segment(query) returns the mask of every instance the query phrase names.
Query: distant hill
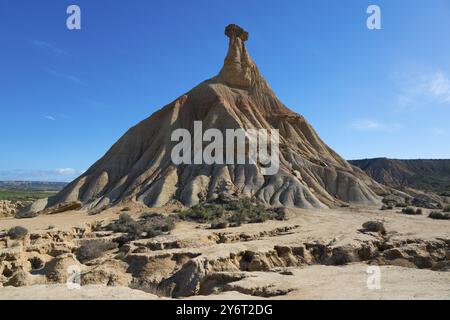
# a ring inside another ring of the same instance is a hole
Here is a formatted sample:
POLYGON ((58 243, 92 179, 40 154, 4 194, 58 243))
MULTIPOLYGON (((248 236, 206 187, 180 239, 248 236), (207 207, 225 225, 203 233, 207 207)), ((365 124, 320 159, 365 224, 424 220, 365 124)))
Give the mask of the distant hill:
POLYGON ((383 158, 374 158, 376 159, 353 160, 349 162, 363 170, 376 181, 395 188, 409 187, 422 190, 433 191, 439 193, 450 193, 450 160, 402 160, 383 158))
POLYGON ((59 191, 63 189, 68 183, 62 182, 52 182, 30 181, 0 181, 0 189, 9 190, 24 190, 47 191, 59 191))

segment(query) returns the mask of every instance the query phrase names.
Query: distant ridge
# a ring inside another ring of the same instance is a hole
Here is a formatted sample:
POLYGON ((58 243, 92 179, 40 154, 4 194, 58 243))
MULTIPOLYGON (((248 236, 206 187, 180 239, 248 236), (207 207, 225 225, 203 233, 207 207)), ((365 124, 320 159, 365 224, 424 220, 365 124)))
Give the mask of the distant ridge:
POLYGON ((350 163, 358 167, 364 171, 376 181, 385 185, 395 188, 400 188, 409 187, 422 190, 431 191, 439 193, 450 192, 450 159, 424 159, 406 160, 383 158, 376 158, 372 159, 351 160, 350 163))
POLYGON ((0 181, 0 189, 15 190, 25 190, 48 191, 59 191, 63 189, 67 184, 66 182, 55 182, 35 181, 0 181))

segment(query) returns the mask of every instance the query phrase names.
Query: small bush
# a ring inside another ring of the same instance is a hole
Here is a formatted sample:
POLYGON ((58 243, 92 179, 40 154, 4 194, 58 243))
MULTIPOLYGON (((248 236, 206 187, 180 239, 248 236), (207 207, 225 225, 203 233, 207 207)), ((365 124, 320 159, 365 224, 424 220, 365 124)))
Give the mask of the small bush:
POLYGON ((10 228, 8 232, 8 236, 12 239, 17 240, 25 238, 25 237, 28 233, 28 230, 25 228, 21 226, 17 226, 10 228))
POLYGON ((229 199, 226 201, 221 201, 220 199, 213 203, 203 203, 195 206, 179 214, 180 219, 191 220, 201 223, 211 223, 211 228, 216 227, 218 228, 224 225, 225 222, 232 226, 239 226, 244 223, 260 223, 269 220, 286 220, 286 212, 285 208, 268 209, 262 204, 253 202, 247 198, 243 198, 239 199, 229 199))
POLYGON ((434 211, 429 214, 429 218, 439 220, 450 220, 450 213, 434 211))
POLYGON ((135 232, 137 227, 136 225, 136 221, 127 213, 124 213, 120 214, 119 219, 111 223, 107 226, 107 229, 114 232, 133 233, 135 232))
POLYGON ((211 223, 211 224, 210 228, 213 229, 224 229, 228 227, 228 222, 224 221, 219 221, 215 222, 211 223))
POLYGON ((406 208, 408 205, 405 203, 397 203, 395 206, 395 207, 400 208, 406 208))
POLYGON ((159 217, 161 217, 161 214, 153 212, 145 212, 147 213, 143 213, 140 217, 140 219, 145 219, 143 220, 151 219, 159 217))
POLYGON ((444 205, 443 212, 450 213, 450 205, 446 205, 445 207, 444 205))
POLYGON ((223 206, 215 204, 200 204, 195 206, 194 206, 180 214, 180 218, 187 220, 192 220, 197 221, 201 223, 205 223, 216 220, 222 218, 224 214, 224 210, 223 206))
POLYGON ((169 232, 173 230, 175 227, 175 220, 173 218, 169 217, 168 217, 165 222, 161 227, 161 231, 165 232, 169 232))
POLYGON ((94 240, 87 240, 82 242, 81 246, 77 249, 75 253, 78 260, 82 263, 90 261, 94 259, 99 258, 104 255, 104 253, 110 250, 117 248, 117 243, 107 242, 97 239, 94 240))
POLYGON ((383 223, 379 221, 367 221, 361 226, 363 227, 365 231, 373 232, 377 232, 383 235, 386 234, 386 230, 383 223))
POLYGON ((123 252, 119 252, 118 254, 114 256, 114 259, 119 260, 124 260, 126 256, 127 255, 123 252))
POLYGON ((274 209, 273 210, 276 215, 275 218, 277 220, 286 220, 288 219, 287 215, 287 211, 286 208, 282 207, 279 207, 274 209))
POLYGON ((156 225, 150 222, 146 222, 146 223, 142 225, 142 233, 143 233, 142 237, 148 238, 152 238, 161 235, 162 233, 161 229, 156 225))
POLYGON ((175 222, 173 218, 169 217, 164 217, 158 214, 151 213, 143 214, 139 221, 134 220, 128 213, 122 213, 117 221, 113 222, 107 226, 107 229, 114 232, 118 232, 127 233, 128 237, 133 239, 146 238, 151 238, 160 235, 164 232, 169 232, 175 228, 175 222))
POLYGON ((154 237, 160 235, 165 232, 169 232, 175 228, 175 221, 173 217, 165 217, 159 214, 153 214, 151 215, 144 215, 142 220, 143 226, 143 230, 146 234, 146 237, 149 238, 154 237))
POLYGON ((407 207, 402 210, 402 213, 408 215, 421 215, 422 213, 422 209, 417 209, 417 210, 411 207, 407 207))

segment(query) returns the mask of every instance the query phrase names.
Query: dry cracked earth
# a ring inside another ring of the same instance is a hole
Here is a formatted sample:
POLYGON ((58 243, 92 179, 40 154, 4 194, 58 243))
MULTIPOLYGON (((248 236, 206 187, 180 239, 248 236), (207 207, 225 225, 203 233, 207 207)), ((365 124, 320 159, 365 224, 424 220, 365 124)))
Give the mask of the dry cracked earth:
MULTIPOLYGON (((118 207, 93 216, 81 211, 72 211, 55 215, 45 215, 30 219, 19 220, 12 218, 0 218, 0 251, 0 299, 164 299, 175 298, 198 299, 450 299, 450 221, 429 220, 426 214, 419 216, 406 216, 395 210, 382 211, 365 208, 347 208, 328 210, 288 209, 288 220, 248 224, 237 227, 216 230, 210 229, 209 225, 183 221, 177 223, 175 229, 153 238, 122 242, 123 234, 105 230, 104 226, 117 219, 120 212, 118 207), (82 242, 93 239, 109 245, 99 257, 80 263, 76 253, 82 242), (367 268, 372 265, 380 267, 380 288, 369 290, 367 268), (30 232, 22 239, 11 239, 6 230, 17 225, 25 226, 30 232), (361 226, 368 221, 382 221, 387 233, 369 231, 361 226), (66 283, 74 270, 80 270, 79 289, 68 287, 66 283)), ((136 218, 143 214, 143 209, 133 208, 129 213, 136 218)), ((153 211, 163 216, 169 213, 153 211)))

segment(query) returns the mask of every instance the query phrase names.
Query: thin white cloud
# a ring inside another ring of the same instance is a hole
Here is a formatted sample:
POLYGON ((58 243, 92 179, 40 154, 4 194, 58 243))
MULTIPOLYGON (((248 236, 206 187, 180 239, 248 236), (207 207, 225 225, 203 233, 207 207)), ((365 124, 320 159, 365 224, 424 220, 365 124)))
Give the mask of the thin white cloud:
POLYGON ((46 69, 46 72, 51 75, 55 77, 67 80, 80 85, 86 85, 86 83, 78 77, 70 74, 62 73, 52 69, 46 69))
POLYGON ((399 124, 395 124, 395 123, 390 124, 382 123, 376 120, 370 119, 358 119, 351 123, 351 128, 358 131, 366 131, 387 132, 391 132, 396 131, 402 128, 403 127, 399 124))
POLYGON ((444 74, 440 72, 438 72, 428 78, 427 88, 426 88, 429 93, 439 101, 446 104, 450 104, 450 81, 448 77, 444 74))
POLYGON ((52 121, 56 121, 56 118, 50 115, 45 115, 44 118, 45 118, 52 121))
POLYGON ((422 106, 445 105, 450 105, 450 77, 441 71, 425 74, 420 74, 408 72, 404 72, 396 76, 396 81, 400 91, 397 97, 397 99, 399 106, 413 108, 422 106))
POLYGON ((34 39, 36 40, 32 40, 31 42, 34 46, 47 51, 57 56, 69 56, 69 53, 66 51, 52 44, 45 41, 34 39))
POLYGON ((447 136, 448 133, 447 130, 440 128, 432 128, 432 133, 437 136, 447 136))
POLYGON ((78 172, 75 169, 71 168, 59 168, 55 169, 55 172, 60 175, 74 175, 78 172))

